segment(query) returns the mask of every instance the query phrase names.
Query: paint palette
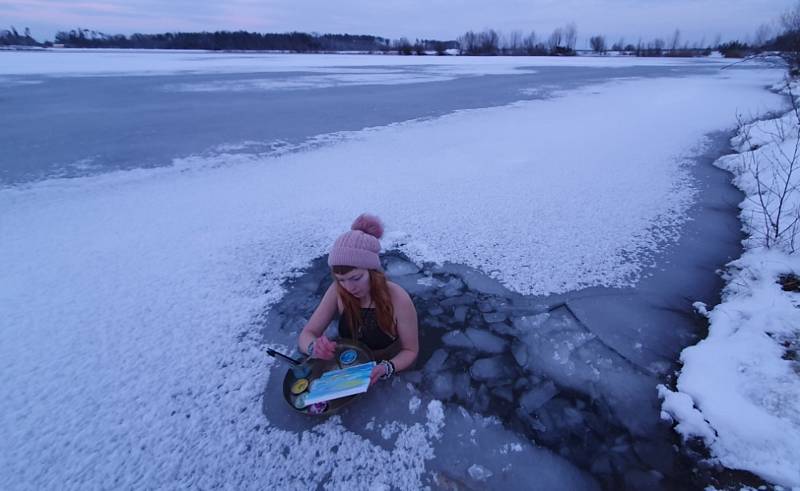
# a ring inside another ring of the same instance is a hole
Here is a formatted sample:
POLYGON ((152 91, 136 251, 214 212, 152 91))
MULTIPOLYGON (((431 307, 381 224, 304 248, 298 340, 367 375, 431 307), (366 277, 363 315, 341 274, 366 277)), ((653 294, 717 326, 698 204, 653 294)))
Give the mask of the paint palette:
POLYGON ((341 365, 352 365, 358 358, 358 353, 353 349, 348 349, 344 351, 339 355, 339 361, 341 365))
POLYGON ((337 340, 337 348, 332 359, 328 360, 315 359, 308 359, 303 363, 292 367, 288 369, 283 381, 283 395, 285 400, 291 406, 293 411, 315 416, 332 414, 360 397, 363 393, 357 393, 331 400, 311 404, 307 403, 309 392, 316 381, 323 377, 326 373, 339 371, 372 361, 372 357, 368 349, 347 340, 337 340))
POLYGON ((297 395, 301 394, 307 390, 309 386, 309 381, 305 378, 301 378, 294 383, 291 388, 291 392, 293 395, 297 395))

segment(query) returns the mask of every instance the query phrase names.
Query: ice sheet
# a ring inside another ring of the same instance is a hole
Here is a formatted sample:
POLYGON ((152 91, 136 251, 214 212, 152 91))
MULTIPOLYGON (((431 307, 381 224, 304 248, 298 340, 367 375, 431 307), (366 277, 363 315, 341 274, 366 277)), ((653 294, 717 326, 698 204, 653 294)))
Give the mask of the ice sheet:
MULTIPOLYGON (((760 88, 775 72, 739 71, 716 77, 629 81, 577 91, 559 99, 462 112, 442 118, 356 132, 337 145, 271 159, 225 157, 193 172, 185 167, 125 172, 71 180, 54 180, 0 190, 0 306, 4 342, 0 346, 0 423, 5 437, 0 442, 0 487, 159 487, 167 483, 182 487, 300 485, 393 484, 401 488, 419 488, 444 421, 412 421, 390 451, 331 420, 304 434, 272 428, 259 407, 268 366, 255 325, 265 309, 283 296, 282 282, 325 250, 361 211, 379 212, 389 227, 384 246, 400 243, 416 259, 460 262, 481 268, 521 293, 550 293, 595 284, 629 285, 663 235, 671 236, 692 196, 679 156, 706 132, 733 124, 735 106, 758 110, 775 106, 779 100, 760 88), (296 461, 321 450, 308 469, 297 468, 296 461)), ((566 478, 585 484, 584 476, 553 464, 553 472, 512 474, 509 479, 552 484, 566 478)), ((288 319, 270 338, 284 350, 303 320, 288 319)), ((608 382, 623 401, 636 390, 622 370, 608 382)), ((560 344, 546 354, 547 369, 564 368, 551 356, 585 356, 560 344)), ((441 464, 473 465, 457 460, 475 449, 467 445, 441 464)), ((25 63, 4 63, 0 65, 27 74, 25 63)), ((463 377, 454 379, 454 391, 466 391, 463 377)), ((485 385, 476 397, 484 401, 489 390, 485 385)), ((488 482, 504 474, 494 467, 488 482)))

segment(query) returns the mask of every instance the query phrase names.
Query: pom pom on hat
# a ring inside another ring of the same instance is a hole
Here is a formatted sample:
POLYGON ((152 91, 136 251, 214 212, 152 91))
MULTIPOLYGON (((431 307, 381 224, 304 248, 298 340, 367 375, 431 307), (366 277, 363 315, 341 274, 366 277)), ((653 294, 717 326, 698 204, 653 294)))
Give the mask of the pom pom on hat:
POLYGON ((377 216, 362 213, 351 225, 351 230, 338 237, 330 251, 328 257, 328 266, 348 266, 366 269, 382 270, 379 257, 379 253, 381 248, 379 239, 383 234, 383 225, 377 216))
POLYGON ((351 226, 351 230, 356 230, 361 231, 379 239, 383 236, 384 230, 383 224, 377 216, 376 216, 365 213, 357 217, 351 226))

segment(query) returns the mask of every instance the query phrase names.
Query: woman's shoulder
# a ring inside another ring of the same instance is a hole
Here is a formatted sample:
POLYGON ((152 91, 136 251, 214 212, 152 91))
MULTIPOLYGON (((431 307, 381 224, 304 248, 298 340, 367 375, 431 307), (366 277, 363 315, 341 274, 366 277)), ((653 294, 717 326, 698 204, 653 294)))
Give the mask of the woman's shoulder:
POLYGON ((407 305, 409 304, 414 305, 409 295, 406 290, 397 284, 391 281, 387 281, 387 285, 392 299, 392 303, 396 305, 407 305))

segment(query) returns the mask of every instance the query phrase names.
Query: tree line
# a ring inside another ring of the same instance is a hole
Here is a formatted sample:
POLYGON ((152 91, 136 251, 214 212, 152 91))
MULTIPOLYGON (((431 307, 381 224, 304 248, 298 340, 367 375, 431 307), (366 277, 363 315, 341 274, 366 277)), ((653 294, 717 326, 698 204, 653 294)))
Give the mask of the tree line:
POLYGON ((111 48, 134 49, 188 49, 211 50, 275 50, 297 52, 342 51, 373 51, 389 48, 389 40, 371 35, 325 34, 320 35, 301 32, 279 33, 261 33, 241 31, 190 32, 151 34, 133 34, 129 36, 120 34, 110 35, 100 32, 79 28, 68 31, 59 31, 55 37, 55 43, 69 48, 111 48))
POLYGON ((557 28, 546 39, 540 39, 535 31, 525 33, 519 30, 513 31, 507 36, 500 32, 493 29, 488 29, 478 32, 469 31, 457 39, 460 54, 477 56, 496 55, 527 56, 556 55, 576 55, 577 31, 576 23, 570 23, 565 26, 557 28))
POLYGON ((0 46, 42 46, 42 44, 38 42, 31 36, 29 28, 25 28, 22 35, 13 26, 9 29, 5 30, 0 30, 0 46))
MULTIPOLYGON (((393 40, 373 35, 323 34, 298 32, 280 33, 261 33, 242 31, 186 32, 154 34, 111 35, 83 28, 57 32, 54 44, 72 48, 198 49, 203 50, 273 50, 293 52, 327 52, 348 51, 396 53, 405 55, 444 54, 455 53, 472 56, 506 55, 511 56, 569 56, 577 54, 578 29, 573 21, 541 37, 535 32, 512 31, 507 35, 493 29, 467 32, 455 40, 448 41, 418 39, 413 42, 404 37, 393 40)), ((592 35, 588 40, 589 51, 602 55, 612 51, 617 54, 633 56, 705 56, 716 50, 731 58, 779 56, 800 76, 800 0, 795 6, 781 16, 775 29, 769 25, 759 26, 750 42, 735 41, 721 42, 719 35, 711 44, 704 41, 692 43, 682 39, 680 30, 676 29, 669 39, 657 38, 645 41, 639 39, 634 44, 618 38, 611 44, 603 34, 592 35)), ((54 46, 53 42, 40 43, 32 37, 27 27, 22 34, 13 26, 6 30, 0 30, 0 46, 54 46)))
POLYGON ((110 35, 97 31, 81 28, 56 32, 54 42, 39 43, 31 37, 29 29, 25 28, 25 34, 21 36, 13 26, 10 30, 0 31, 0 45, 13 46, 32 46, 51 47, 55 45, 71 48, 163 49, 232 50, 267 50, 297 52, 337 52, 341 51, 384 52, 396 51, 401 54, 425 54, 429 52, 444 54, 449 49, 457 48, 457 41, 445 41, 417 39, 413 43, 406 38, 394 40, 372 35, 332 34, 313 34, 301 32, 277 33, 262 33, 243 31, 188 32, 149 34, 133 34, 128 36, 121 34, 110 35))
MULTIPOLYGON (((574 22, 555 29, 547 37, 541 37, 535 32, 512 31, 507 35, 493 29, 467 32, 455 40, 447 41, 418 39, 413 42, 404 37, 394 40, 372 35, 288 33, 259 33, 242 31, 190 32, 151 34, 113 35, 82 28, 57 32, 54 42, 39 43, 32 36, 26 27, 21 34, 15 27, 0 31, 0 46, 32 46, 51 47, 55 44, 71 48, 169 49, 226 50, 272 50, 294 52, 335 52, 339 51, 394 52, 404 55, 424 55, 432 52, 441 55, 454 52, 462 55, 475 56, 505 55, 510 56, 571 56, 577 54, 578 29, 574 22)), ((745 57, 767 51, 800 52, 800 3, 797 8, 782 17, 783 31, 772 37, 763 25, 757 32, 756 39, 750 43, 737 41, 691 44, 681 40, 681 32, 677 29, 668 41, 658 38, 648 41, 639 40, 634 44, 620 39, 609 45, 605 36, 599 34, 589 37, 589 47, 595 54, 605 54, 610 51, 629 56, 705 56, 716 50, 728 57, 745 57)))
MULTIPOLYGON (((711 44, 704 41, 690 43, 682 39, 680 30, 676 29, 669 39, 657 38, 650 40, 639 39, 635 43, 627 42, 623 37, 609 44, 606 36, 599 34, 588 37, 588 51, 602 55, 612 52, 619 55, 642 57, 683 57, 708 56, 714 51, 719 51, 724 57, 739 58, 772 51, 787 51, 800 41, 800 8, 793 18, 796 25, 788 25, 782 32, 771 37, 763 25, 760 29, 754 41, 749 43, 736 40, 732 41, 722 42, 719 36, 711 44)), ((573 22, 563 27, 556 28, 549 36, 541 37, 534 31, 527 33, 520 31, 513 31, 508 34, 489 28, 479 32, 469 31, 457 39, 460 54, 474 56, 572 56, 577 55, 580 50, 576 48, 577 28, 573 22)))

